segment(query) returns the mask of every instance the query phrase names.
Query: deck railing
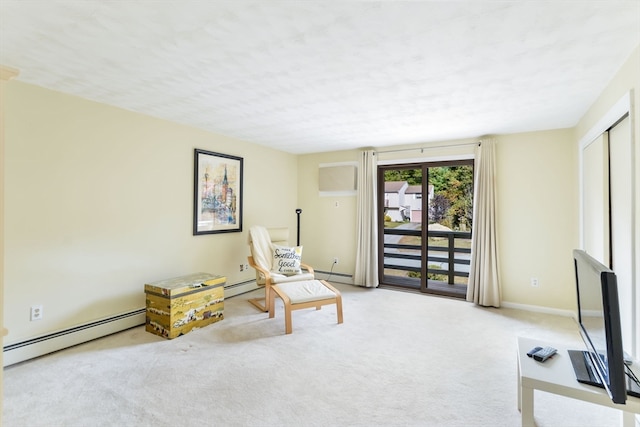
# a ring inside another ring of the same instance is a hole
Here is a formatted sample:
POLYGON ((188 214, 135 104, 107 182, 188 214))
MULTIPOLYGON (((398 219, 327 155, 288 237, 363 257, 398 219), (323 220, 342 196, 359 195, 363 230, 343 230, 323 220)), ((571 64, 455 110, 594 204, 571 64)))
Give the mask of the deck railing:
MULTIPOLYGON (((467 247, 456 247, 456 240, 471 239, 471 232, 449 231, 427 231, 428 239, 434 238, 446 240, 446 246, 428 245, 428 255, 427 266, 436 264, 441 268, 427 268, 428 273, 447 276, 447 283, 453 285, 456 277, 469 277, 468 268, 470 264, 471 249, 467 247), (456 265, 465 266, 461 269, 456 269, 456 265)), ((422 231, 418 230, 399 228, 385 228, 384 259, 384 268, 418 272, 422 272, 422 246, 399 243, 387 243, 386 236, 411 236, 422 237, 422 231)))

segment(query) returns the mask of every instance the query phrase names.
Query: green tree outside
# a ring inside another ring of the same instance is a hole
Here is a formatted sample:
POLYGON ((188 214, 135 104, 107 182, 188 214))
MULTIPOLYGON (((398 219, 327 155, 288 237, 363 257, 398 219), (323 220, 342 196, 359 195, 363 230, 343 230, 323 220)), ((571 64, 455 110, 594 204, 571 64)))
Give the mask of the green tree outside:
MULTIPOLYGON (((437 212, 435 220, 441 224, 456 230, 461 230, 471 231, 473 224, 473 167, 469 165, 443 166, 429 168, 429 185, 433 185, 434 198, 430 207, 430 218, 437 212)), ((422 185, 422 169, 397 169, 385 171, 385 181, 405 181, 410 185, 422 185)))

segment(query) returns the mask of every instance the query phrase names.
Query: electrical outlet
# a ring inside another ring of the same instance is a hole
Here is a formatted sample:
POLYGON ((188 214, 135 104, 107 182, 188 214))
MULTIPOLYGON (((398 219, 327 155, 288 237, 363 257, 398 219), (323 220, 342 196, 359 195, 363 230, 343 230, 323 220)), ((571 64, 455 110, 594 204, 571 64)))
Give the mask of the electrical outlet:
POLYGON ((532 287, 539 287, 539 282, 537 278, 531 278, 530 281, 532 287))
POLYGON ((333 263, 336 264, 340 263, 339 262, 339 261, 338 257, 334 257, 333 259, 333 263))
POLYGON ((249 270, 249 265, 248 264, 244 264, 244 270, 249 270))
POLYGON ((240 272, 244 271, 245 269, 245 268, 244 264, 240 264, 239 268, 240 272))
POLYGON ((32 321, 41 320, 43 317, 43 306, 41 305, 35 305, 31 307, 30 314, 30 320, 32 321))

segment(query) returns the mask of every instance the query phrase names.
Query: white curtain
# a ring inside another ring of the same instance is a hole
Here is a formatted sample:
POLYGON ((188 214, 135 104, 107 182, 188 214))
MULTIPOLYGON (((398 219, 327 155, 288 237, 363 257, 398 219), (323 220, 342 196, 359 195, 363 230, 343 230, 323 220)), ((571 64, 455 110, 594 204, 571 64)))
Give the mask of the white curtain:
POLYGON ((497 234, 496 207, 496 176, 495 143, 493 139, 488 138, 482 140, 476 152, 476 171, 474 195, 474 205, 471 261, 467 293, 466 299, 478 305, 500 307, 501 301, 501 293, 498 263, 497 234))
POLYGON ((358 171, 357 213, 356 258, 354 277, 354 284, 366 287, 378 287, 378 280, 377 219, 376 204, 377 198, 377 163, 375 151, 371 150, 361 152, 358 171))

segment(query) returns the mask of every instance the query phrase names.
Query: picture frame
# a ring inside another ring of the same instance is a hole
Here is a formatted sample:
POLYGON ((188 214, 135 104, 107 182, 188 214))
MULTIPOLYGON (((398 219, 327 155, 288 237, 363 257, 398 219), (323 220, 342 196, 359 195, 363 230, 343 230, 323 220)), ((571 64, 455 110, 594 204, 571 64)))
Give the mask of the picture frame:
POLYGON ((242 231, 243 183, 243 158, 235 156, 198 149, 194 149, 194 198, 193 217, 193 235, 199 235, 242 231))

